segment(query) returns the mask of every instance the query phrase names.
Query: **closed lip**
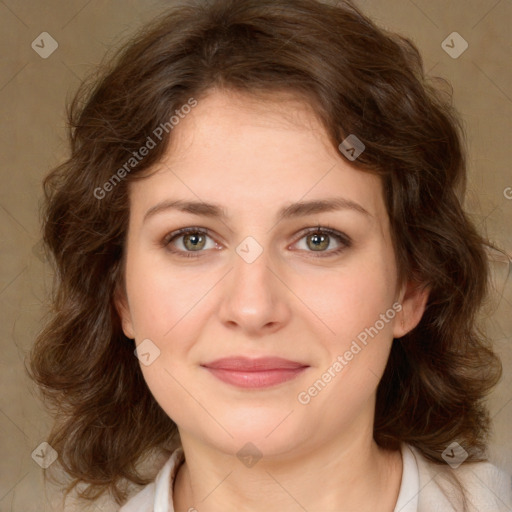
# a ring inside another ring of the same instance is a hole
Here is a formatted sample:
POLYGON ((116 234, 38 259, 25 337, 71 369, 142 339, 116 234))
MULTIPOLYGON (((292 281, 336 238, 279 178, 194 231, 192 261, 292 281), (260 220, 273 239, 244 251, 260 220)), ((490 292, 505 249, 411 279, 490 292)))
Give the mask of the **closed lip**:
POLYGON ((210 369, 240 372, 260 372, 276 370, 292 370, 309 367, 309 365, 294 361, 278 357, 268 357, 250 358, 243 356, 233 356, 219 359, 200 365, 210 369))
POLYGON ((239 388, 252 389, 258 389, 267 388, 279 385, 296 378, 306 370, 309 366, 295 361, 277 357, 266 357, 250 358, 243 356, 234 356, 220 359, 201 365, 216 378, 225 383, 239 388))

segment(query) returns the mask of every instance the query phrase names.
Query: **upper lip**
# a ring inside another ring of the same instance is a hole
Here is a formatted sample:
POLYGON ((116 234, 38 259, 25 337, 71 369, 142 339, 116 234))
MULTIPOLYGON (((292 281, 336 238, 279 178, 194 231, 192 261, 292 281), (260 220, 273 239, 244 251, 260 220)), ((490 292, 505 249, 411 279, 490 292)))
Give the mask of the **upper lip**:
POLYGON ((218 369, 234 371, 246 371, 251 372, 288 369, 296 369, 309 366, 302 363, 278 357, 269 357, 251 358, 240 356, 236 356, 234 357, 228 357, 215 360, 214 361, 202 364, 202 366, 213 369, 218 369))

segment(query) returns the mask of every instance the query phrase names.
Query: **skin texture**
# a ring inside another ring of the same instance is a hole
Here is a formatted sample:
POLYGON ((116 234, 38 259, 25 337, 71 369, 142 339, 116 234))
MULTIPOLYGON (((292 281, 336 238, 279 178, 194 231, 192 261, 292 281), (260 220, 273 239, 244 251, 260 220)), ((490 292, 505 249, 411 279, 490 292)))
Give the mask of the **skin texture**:
POLYGON ((176 479, 174 505, 177 512, 195 507, 200 511, 283 510, 392 511, 398 495, 402 466, 400 454, 383 451, 374 443, 372 434, 376 390, 393 342, 418 324, 425 306, 426 293, 408 284, 399 289, 390 229, 379 177, 358 170, 328 143, 326 133, 306 104, 290 96, 274 97, 274 101, 214 89, 175 127, 168 153, 147 179, 130 183, 130 217, 126 251, 125 294, 117 302, 125 334, 139 343, 149 338, 161 352, 150 366, 140 365, 149 388, 161 407, 177 423, 186 457, 176 479), (310 366, 296 378, 268 389, 240 389, 218 380, 200 364, 233 355, 284 357, 310 366), (326 372, 364 329, 373 325, 397 302, 403 307, 307 405, 296 399, 326 372), (277 210, 296 201, 307 201, 340 197, 359 204, 368 214, 347 208, 276 221, 277 210), (219 204, 229 218, 219 219, 168 209, 143 219, 149 209, 170 198, 219 204), (201 251, 191 251, 181 235, 165 247, 165 236, 185 226, 211 230, 201 251), (348 247, 331 235, 321 250, 316 250, 306 229, 327 226, 351 238, 348 247), (235 251, 248 236, 252 237, 264 251, 250 264, 235 251), (249 441, 263 456, 253 467, 246 467, 235 455, 249 441), (200 257, 185 258, 187 250, 200 257), (338 255, 332 254, 338 247, 345 247, 338 255))

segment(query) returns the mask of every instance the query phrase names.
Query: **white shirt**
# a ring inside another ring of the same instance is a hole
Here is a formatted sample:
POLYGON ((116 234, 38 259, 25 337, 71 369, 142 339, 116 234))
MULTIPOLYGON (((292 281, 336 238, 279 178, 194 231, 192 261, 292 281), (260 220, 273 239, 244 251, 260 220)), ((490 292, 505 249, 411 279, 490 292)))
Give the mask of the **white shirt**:
MULTIPOLYGON (((454 487, 446 476, 451 472, 455 473, 465 487, 468 494, 468 512, 512 512, 512 484, 511 477, 490 463, 464 463, 455 470, 446 465, 438 465, 427 460, 413 447, 403 443, 401 449, 403 464, 402 479, 398 497, 394 512, 462 512, 462 507, 458 502, 454 487)), ((145 487, 122 507, 119 512, 174 512, 172 492, 175 475, 184 459, 183 450, 179 447, 172 454, 156 476, 155 481, 145 487)))

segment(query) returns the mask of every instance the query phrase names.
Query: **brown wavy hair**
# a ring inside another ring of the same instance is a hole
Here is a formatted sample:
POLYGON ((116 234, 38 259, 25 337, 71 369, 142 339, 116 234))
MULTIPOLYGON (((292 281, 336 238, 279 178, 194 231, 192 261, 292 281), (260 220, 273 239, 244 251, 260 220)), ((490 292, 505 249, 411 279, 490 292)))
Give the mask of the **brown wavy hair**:
POLYGON ((150 453, 169 453, 171 439, 176 440, 176 426, 154 399, 143 378, 132 342, 123 333, 113 297, 124 287, 123 258, 129 212, 128 185, 162 158, 173 134, 169 128, 155 148, 99 199, 98 192, 161 125, 193 97, 198 101, 214 88, 271 98, 273 93, 290 91, 312 105, 335 148, 350 134, 356 134, 367 148, 352 165, 381 177, 401 282, 409 279, 431 289, 426 310, 418 326, 403 338, 394 341, 385 373, 378 387, 374 437, 379 446, 398 450, 401 441, 415 446, 428 460, 445 464, 440 454, 455 439, 469 454, 468 462, 485 460, 490 421, 483 399, 499 380, 502 366, 483 333, 477 328, 476 317, 487 291, 489 270, 485 250, 486 242, 468 219, 461 206, 466 182, 465 135, 445 80, 426 76, 419 51, 409 39, 378 27, 347 0, 334 6, 314 0, 211 0, 207 2, 188 2, 173 8, 147 26, 117 51, 93 78, 82 85, 68 109, 71 156, 44 179, 43 237, 56 273, 49 317, 30 354, 30 377, 36 381, 56 420, 47 442, 59 453, 59 464, 71 478, 66 495, 80 483, 88 484, 78 495, 92 500, 109 490, 119 505, 128 498, 126 484, 147 485, 155 475, 141 474, 139 464, 150 453))

